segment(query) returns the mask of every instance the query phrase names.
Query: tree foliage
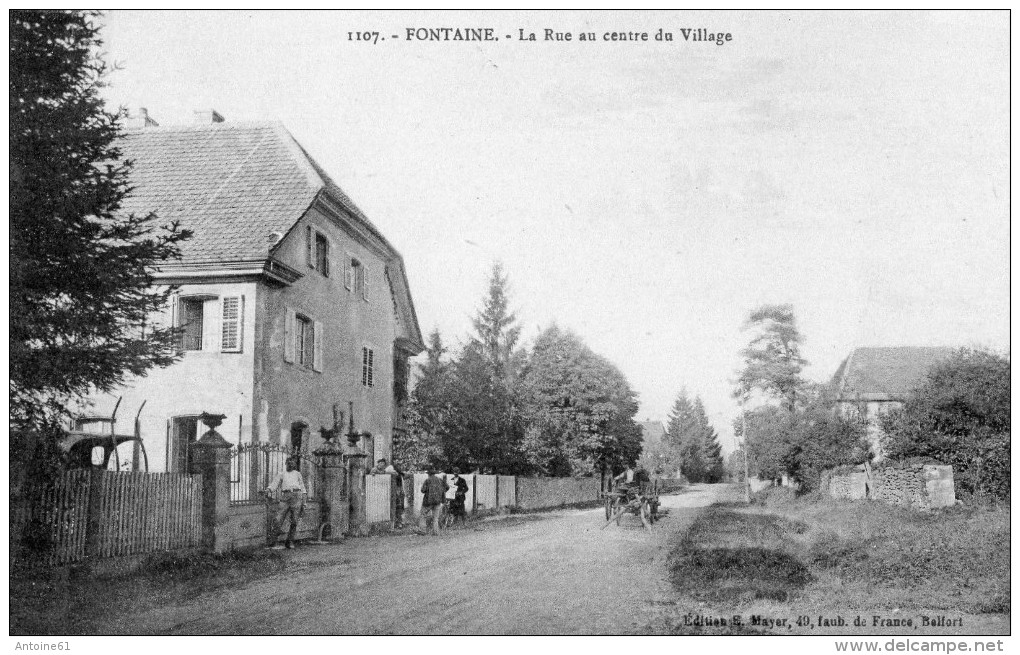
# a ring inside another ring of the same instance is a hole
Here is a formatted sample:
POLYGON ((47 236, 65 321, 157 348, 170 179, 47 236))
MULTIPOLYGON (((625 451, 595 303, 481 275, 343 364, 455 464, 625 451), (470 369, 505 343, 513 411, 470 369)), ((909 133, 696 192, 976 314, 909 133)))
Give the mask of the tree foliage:
POLYGON ((9 340, 11 421, 16 428, 53 437, 59 414, 70 400, 97 390, 108 391, 129 377, 143 375, 151 367, 169 365, 176 357, 173 330, 148 324, 146 319, 166 305, 169 291, 153 288, 152 265, 180 256, 177 244, 189 234, 174 224, 159 226, 155 216, 122 215, 118 210, 129 191, 130 162, 122 160, 117 144, 121 113, 107 111, 98 93, 108 68, 96 53, 101 44, 94 11, 10 11, 9 108, 10 134, 10 331, 9 340))
POLYGON ((667 440, 676 453, 682 474, 691 482, 718 482, 723 477, 723 462, 716 432, 710 425, 701 399, 697 396, 692 401, 688 396, 686 390, 682 390, 677 396, 668 419, 667 440))
POLYGON ((529 409, 530 427, 527 440, 529 456, 536 470, 551 475, 579 475, 590 474, 603 468, 616 469, 634 463, 640 453, 641 432, 634 420, 638 408, 635 394, 622 373, 609 361, 595 353, 575 334, 553 326, 543 331, 536 339, 522 377, 529 409))
POLYGON ((768 396, 781 400, 788 411, 794 411, 797 405, 798 396, 805 383, 801 373, 806 362, 799 352, 803 339, 797 327, 792 305, 764 305, 750 312, 743 329, 753 331, 749 346, 741 351, 745 367, 740 371, 734 396, 745 399, 757 390, 768 396))
POLYGON ((406 467, 432 465, 507 474, 587 475, 606 467, 614 470, 636 461, 641 449, 641 430, 634 420, 637 410, 636 396, 621 372, 607 360, 593 352, 578 336, 553 326, 539 334, 531 353, 517 347, 520 331, 515 315, 508 310, 507 276, 497 263, 490 274, 488 292, 473 322, 474 333, 460 352, 447 359, 438 332, 431 335, 427 362, 421 367, 419 381, 410 399, 409 418, 412 433, 400 455, 406 467))
POLYGON ((779 405, 765 404, 746 412, 734 421, 734 434, 744 439, 751 474, 768 479, 779 479, 785 474, 799 483, 804 491, 815 487, 822 469, 844 464, 858 463, 866 457, 865 426, 858 421, 836 416, 834 398, 830 388, 809 384, 801 375, 805 362, 800 350, 803 340, 791 305, 762 305, 749 314, 743 328, 751 332, 749 345, 741 351, 745 365, 738 375, 734 396, 745 402, 756 394, 768 401, 778 401, 779 405))
POLYGON ((425 470, 431 467, 443 467, 442 447, 448 418, 452 408, 447 400, 451 383, 449 364, 442 359, 446 353, 439 331, 435 329, 429 336, 429 342, 426 349, 427 361, 419 366, 419 378, 409 398, 407 414, 408 434, 398 443, 394 444, 393 459, 404 470, 425 470))
POLYGON ((734 421, 734 432, 740 438, 744 438, 744 426, 747 432, 745 443, 749 458, 750 475, 776 480, 785 474, 798 483, 805 492, 816 488, 822 471, 837 466, 862 463, 869 455, 865 424, 857 418, 845 418, 835 412, 834 394, 826 386, 802 389, 801 402, 805 404, 794 413, 773 405, 764 405, 747 412, 745 416, 734 421))
POLYGON ((883 417, 884 449, 891 458, 924 457, 954 466, 954 478, 959 488, 967 492, 989 494, 1008 499, 1010 483, 1010 357, 985 350, 961 349, 949 359, 934 366, 902 408, 883 417))

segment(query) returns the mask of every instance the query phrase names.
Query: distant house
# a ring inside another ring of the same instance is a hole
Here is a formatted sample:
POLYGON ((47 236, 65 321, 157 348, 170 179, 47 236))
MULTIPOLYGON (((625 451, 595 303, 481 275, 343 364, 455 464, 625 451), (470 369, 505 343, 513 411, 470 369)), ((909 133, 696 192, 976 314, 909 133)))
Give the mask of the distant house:
POLYGON ((867 422, 869 439, 877 459, 882 459, 880 417, 892 410, 901 407, 913 389, 921 384, 932 366, 946 359, 953 353, 953 349, 944 347, 866 347, 855 349, 840 365, 833 379, 833 383, 837 390, 837 409, 842 415, 863 417, 867 422))
POLYGON ((646 448, 657 446, 664 441, 666 433, 665 427, 661 421, 644 421, 639 423, 642 429, 643 441, 643 446, 646 448))
POLYGON ((345 412, 353 401, 356 429, 373 433, 365 444, 372 460, 390 456, 393 434, 401 432, 410 358, 425 349, 400 254, 339 187, 279 123, 227 123, 215 112, 196 113, 205 124, 160 127, 150 120, 125 135, 120 145, 125 159, 135 162, 130 180, 134 190, 121 209, 126 212, 156 213, 161 223, 177 221, 195 233, 182 247, 183 260, 160 266, 155 275, 158 284, 176 286, 169 309, 152 320, 181 327, 180 360, 168 368, 152 370, 107 397, 94 398, 90 413, 109 416, 118 397, 122 397, 119 417, 127 426, 137 413, 151 471, 187 471, 189 446, 204 430, 197 418, 202 411, 227 415, 218 431, 232 443, 262 442, 311 451, 321 442, 320 427, 332 427, 334 404, 345 412))

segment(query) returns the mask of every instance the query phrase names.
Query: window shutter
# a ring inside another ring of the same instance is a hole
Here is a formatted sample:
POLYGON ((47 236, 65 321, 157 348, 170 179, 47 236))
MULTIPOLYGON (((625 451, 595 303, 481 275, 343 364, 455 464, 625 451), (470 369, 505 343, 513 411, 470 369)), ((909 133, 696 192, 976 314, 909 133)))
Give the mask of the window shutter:
POLYGON ((365 301, 369 300, 369 270, 367 265, 363 264, 361 267, 362 271, 362 296, 365 301))
POLYGON ((285 323, 284 346, 284 362, 293 362, 295 354, 294 348, 296 315, 293 309, 286 307, 285 323))
POLYGON ((321 322, 315 321, 313 330, 313 369, 320 372, 323 370, 322 361, 322 336, 323 328, 321 322))
POLYGON ((243 340, 243 296, 227 296, 221 300, 221 351, 226 352, 241 352, 243 340))
POLYGON ((312 227, 310 225, 306 227, 306 254, 307 266, 311 268, 315 268, 314 236, 312 227))
POLYGON ((349 290, 353 289, 353 268, 351 265, 352 258, 350 253, 344 252, 344 285, 349 290))
POLYGON ((374 353, 373 349, 368 349, 367 381, 369 387, 374 387, 374 353))
POLYGON ((323 274, 328 278, 330 274, 330 261, 332 253, 333 248, 330 239, 323 234, 326 246, 326 251, 324 259, 324 269, 323 274))
POLYGON ((220 298, 208 298, 202 303, 203 319, 202 350, 209 352, 216 352, 220 350, 221 335, 220 334, 220 298))
MULTIPOLYGON (((177 329, 180 328, 179 309, 179 294, 176 293, 171 296, 170 303, 170 327, 177 329)), ((179 333, 175 339, 177 352, 183 352, 183 334, 179 333)))

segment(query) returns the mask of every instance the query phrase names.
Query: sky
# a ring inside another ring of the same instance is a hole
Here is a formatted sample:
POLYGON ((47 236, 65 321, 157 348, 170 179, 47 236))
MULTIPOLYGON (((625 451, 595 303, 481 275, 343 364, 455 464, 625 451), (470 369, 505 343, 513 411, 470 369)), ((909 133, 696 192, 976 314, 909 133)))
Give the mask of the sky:
POLYGON ((451 346, 465 342, 495 260, 503 262, 526 344, 551 323, 572 330, 624 372, 639 395, 641 420, 665 420, 679 391, 701 397, 726 451, 732 450, 732 421, 740 412, 731 394, 749 334, 741 329, 749 311, 764 303, 792 303, 804 339, 805 377, 826 381, 855 346, 935 345, 1009 348, 1009 29, 1007 12, 919 13, 851 12, 112 12, 103 17, 106 58, 119 66, 103 93, 110 104, 146 109, 162 125, 191 122, 194 110, 214 108, 228 119, 281 121, 403 254, 422 331, 437 329, 451 346), (492 27, 498 42, 407 41, 407 28, 492 27), (681 28, 733 35, 725 43, 684 41, 681 28), (648 41, 605 41, 614 32, 648 32, 648 41), (546 29, 572 33, 572 41, 543 41, 546 29), (353 41, 350 32, 376 32, 385 40, 353 41), (536 42, 518 40, 519 30, 536 33, 536 42), (577 41, 581 32, 595 32, 596 42, 577 41), (674 40, 654 40, 660 28, 674 40))

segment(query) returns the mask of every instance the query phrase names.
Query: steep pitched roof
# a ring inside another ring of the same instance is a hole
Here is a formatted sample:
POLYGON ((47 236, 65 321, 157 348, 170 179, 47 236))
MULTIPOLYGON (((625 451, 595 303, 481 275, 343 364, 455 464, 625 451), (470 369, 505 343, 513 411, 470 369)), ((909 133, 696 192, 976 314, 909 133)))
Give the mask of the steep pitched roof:
POLYGON ((375 227, 342 190, 278 122, 225 122, 205 125, 154 127, 126 132, 120 144, 124 158, 135 162, 130 177, 133 190, 121 207, 124 212, 139 214, 155 212, 161 222, 179 220, 183 226, 194 231, 193 238, 182 244, 182 263, 256 260, 268 256, 271 232, 286 233, 307 210, 319 192, 326 191, 396 254, 375 227))
POLYGON ((133 190, 122 204, 121 211, 138 215, 155 213, 161 225, 175 220, 195 234, 181 245, 181 266, 266 261, 275 243, 269 238, 272 233, 288 234, 321 194, 336 203, 375 238, 398 265, 401 285, 397 290, 409 313, 412 345, 421 346, 422 339, 406 279, 401 256, 353 202, 279 122, 224 122, 211 124, 144 128, 125 132, 119 144, 123 158, 133 162, 130 180, 133 190))
POLYGON ((840 399, 887 400, 902 400, 915 388, 922 383, 929 369, 952 354, 953 349, 944 347, 865 347, 856 349, 841 364, 834 377, 834 383, 838 385, 840 399))
POLYGON ((270 123, 218 123, 210 125, 158 127, 126 132, 120 145, 124 158, 134 162, 130 180, 134 189, 122 206, 122 211, 138 214, 154 212, 162 223, 176 220, 194 232, 194 237, 182 244, 182 264, 265 259, 270 249, 269 233, 287 231, 309 207, 324 183, 307 162, 291 136, 281 125, 270 123))

